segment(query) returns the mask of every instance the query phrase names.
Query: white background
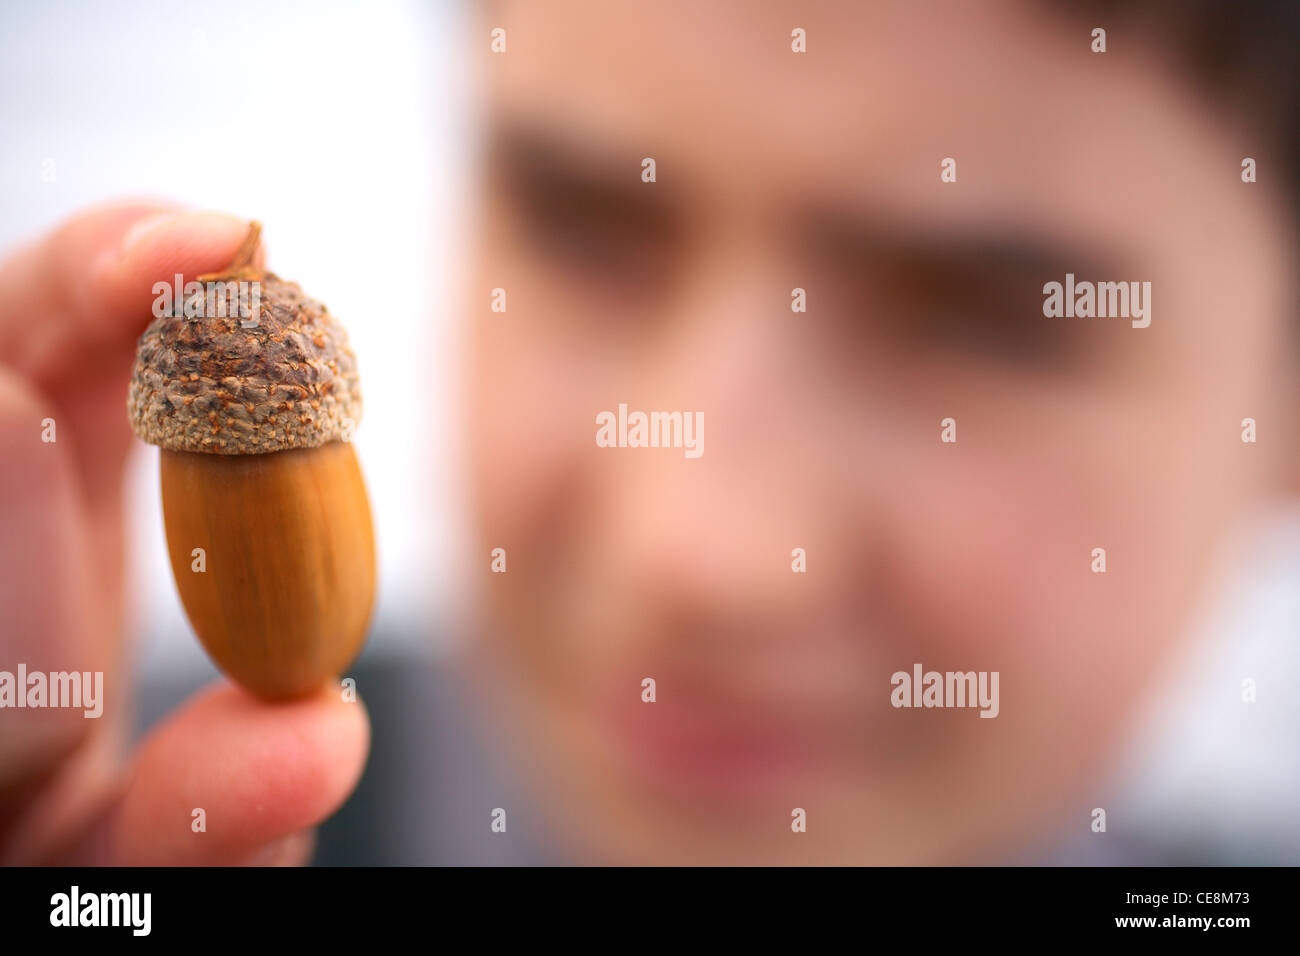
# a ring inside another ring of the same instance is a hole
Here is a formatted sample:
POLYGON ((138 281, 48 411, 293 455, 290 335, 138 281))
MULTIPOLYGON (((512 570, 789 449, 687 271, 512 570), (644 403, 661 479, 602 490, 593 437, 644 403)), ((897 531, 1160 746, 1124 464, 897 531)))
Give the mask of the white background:
MULTIPOLYGON (((323 301, 345 322, 360 363, 366 408, 356 442, 371 492, 382 564, 374 641, 433 640, 431 621, 446 621, 462 544, 454 434, 463 202, 472 141, 466 8, 458 3, 389 2, 276 4, 235 1, 217 3, 5 3, 0 34, 0 182, 4 182, 0 254, 45 232, 82 207, 116 198, 160 197, 262 220, 270 268, 323 301), (54 162, 54 182, 41 180, 45 161, 54 162)), ((180 609, 165 551, 158 490, 156 450, 140 444, 131 465, 130 516, 135 632, 145 673, 202 667, 204 660, 180 609)))

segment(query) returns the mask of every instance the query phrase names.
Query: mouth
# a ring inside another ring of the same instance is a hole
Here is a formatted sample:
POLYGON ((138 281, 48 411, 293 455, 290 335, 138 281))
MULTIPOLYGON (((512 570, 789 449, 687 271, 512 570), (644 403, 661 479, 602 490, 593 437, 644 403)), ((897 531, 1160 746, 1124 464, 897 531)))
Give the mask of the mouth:
POLYGON ((809 795, 811 782, 830 768, 826 730, 778 705, 731 707, 715 701, 690 701, 621 703, 608 709, 602 732, 611 760, 636 781, 662 794, 690 801, 767 802, 783 796, 809 795))

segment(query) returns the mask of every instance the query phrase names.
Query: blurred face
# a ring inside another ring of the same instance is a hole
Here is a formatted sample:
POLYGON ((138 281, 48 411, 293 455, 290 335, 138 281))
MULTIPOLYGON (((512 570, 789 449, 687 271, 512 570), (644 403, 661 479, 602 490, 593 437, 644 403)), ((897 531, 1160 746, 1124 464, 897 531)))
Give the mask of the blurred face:
POLYGON ((1265 184, 1242 185, 1241 157, 1260 151, 1197 106, 1194 92, 1132 37, 1125 55, 1090 53, 1090 26, 1020 4, 660 4, 501 3, 489 18, 507 31, 507 53, 487 56, 490 139, 481 208, 481 251, 471 291, 475 372, 469 424, 482 551, 505 548, 508 571, 486 580, 486 645, 514 743, 576 853, 620 862, 989 862, 996 847, 1086 832, 1099 772, 1201 595, 1216 542, 1240 513, 1281 482, 1280 438, 1294 430, 1284 208, 1265 184), (891 674, 924 670, 999 672, 1000 710, 891 707, 891 674), (1044 284, 1081 281, 1150 282, 1149 328, 1126 319, 1045 317, 1044 284), (703 413, 702 451, 599 446, 597 415, 628 409, 703 413), (1241 442, 1244 417, 1259 421, 1260 442, 1241 442), (488 310, 491 289, 506 289, 507 312, 488 310), (807 54, 791 52, 793 28, 806 30, 807 54), (794 808, 806 810, 807 833, 791 833, 794 808), (941 182, 941 160, 951 157, 957 181, 941 182), (1107 573, 1094 573, 1094 548, 1105 548, 1107 573), (793 289, 806 290, 806 312, 792 311, 793 289), (655 182, 643 182, 643 159, 655 160, 655 182))

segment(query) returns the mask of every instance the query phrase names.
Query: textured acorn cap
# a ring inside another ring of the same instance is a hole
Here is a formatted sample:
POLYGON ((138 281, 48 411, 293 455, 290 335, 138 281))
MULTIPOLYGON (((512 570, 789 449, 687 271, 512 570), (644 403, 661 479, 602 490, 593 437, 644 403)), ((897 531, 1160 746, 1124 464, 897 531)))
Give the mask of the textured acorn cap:
POLYGON ((298 285, 249 266, 261 229, 254 223, 244 247, 227 272, 199 277, 199 281, 260 281, 260 299, 256 326, 244 327, 252 316, 187 317, 183 315, 156 317, 140 338, 128 398, 128 412, 134 432, 143 440, 169 450, 232 455, 267 453, 296 448, 314 448, 334 440, 348 439, 361 418, 362 402, 355 357, 348 345, 346 331, 322 304, 305 295, 298 285))

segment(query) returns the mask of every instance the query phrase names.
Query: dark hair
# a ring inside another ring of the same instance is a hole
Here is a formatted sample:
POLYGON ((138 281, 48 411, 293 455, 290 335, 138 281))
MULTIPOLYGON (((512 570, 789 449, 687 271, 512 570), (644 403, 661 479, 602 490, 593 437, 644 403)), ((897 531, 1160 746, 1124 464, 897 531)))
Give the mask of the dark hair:
MULTIPOLYGON (((1116 43, 1111 25, 1136 29, 1147 43, 1153 43, 1172 53, 1175 61, 1215 108, 1242 117, 1263 134, 1260 145, 1273 151, 1283 167, 1276 179, 1289 192, 1296 221, 1300 223, 1300 0, 1070 0, 1064 9, 1097 21, 1091 25, 1106 28, 1110 44, 1116 43)), ((1049 1, 1049 8, 1060 11, 1061 5, 1049 1)))

